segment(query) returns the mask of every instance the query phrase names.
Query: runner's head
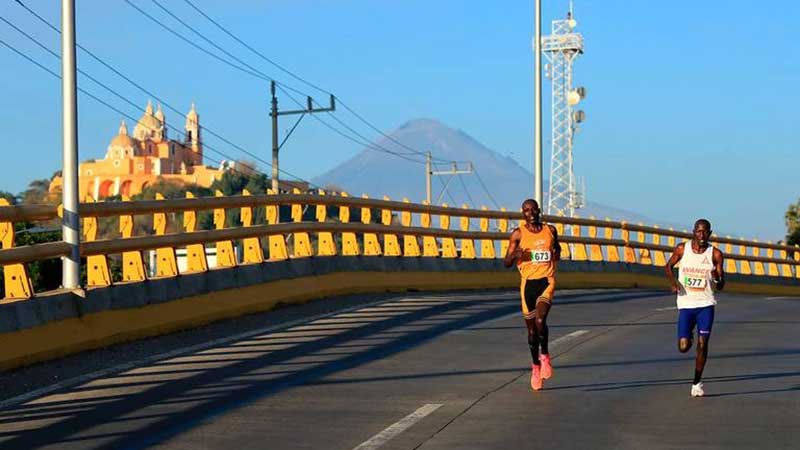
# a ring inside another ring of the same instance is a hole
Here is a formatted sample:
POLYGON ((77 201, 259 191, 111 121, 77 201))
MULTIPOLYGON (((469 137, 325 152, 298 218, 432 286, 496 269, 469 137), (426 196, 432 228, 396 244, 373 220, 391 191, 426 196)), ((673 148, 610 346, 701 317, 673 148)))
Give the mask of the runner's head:
POLYGON ((706 219, 701 218, 696 221, 694 225, 693 232, 693 240, 698 244, 704 246, 708 245, 709 239, 712 233, 711 226, 710 222, 706 219))
POLYGON ((541 214, 541 210, 539 206, 537 201, 533 199, 526 199, 522 204, 522 212, 526 223, 532 224, 540 222, 541 214))

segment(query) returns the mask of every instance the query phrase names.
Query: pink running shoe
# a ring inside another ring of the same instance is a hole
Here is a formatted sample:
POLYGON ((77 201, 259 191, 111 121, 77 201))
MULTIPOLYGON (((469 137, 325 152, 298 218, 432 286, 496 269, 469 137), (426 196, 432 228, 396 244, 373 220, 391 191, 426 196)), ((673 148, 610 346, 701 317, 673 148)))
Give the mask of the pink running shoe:
POLYGON ((532 364, 531 385, 532 389, 537 391, 542 389, 542 383, 541 370, 539 366, 532 364))
POLYGON ((552 375, 552 367, 550 358, 549 354, 542 354, 539 358, 541 366, 541 378, 545 380, 550 379, 552 375))

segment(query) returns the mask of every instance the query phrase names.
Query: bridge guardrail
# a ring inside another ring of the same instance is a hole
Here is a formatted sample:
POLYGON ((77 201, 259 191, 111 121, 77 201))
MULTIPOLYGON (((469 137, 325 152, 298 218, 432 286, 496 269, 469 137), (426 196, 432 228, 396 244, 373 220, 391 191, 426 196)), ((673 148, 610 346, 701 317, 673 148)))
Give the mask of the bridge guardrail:
MULTIPOLYGON (((463 258, 501 258, 505 254, 509 232, 522 217, 518 212, 471 209, 465 204, 460 208, 394 201, 352 197, 345 195, 280 194, 252 195, 246 191, 242 195, 193 198, 189 193, 185 199, 134 201, 81 203, 82 233, 81 255, 87 258, 87 287, 113 285, 108 256, 121 254, 123 282, 147 280, 142 250, 156 250, 156 277, 178 276, 175 248, 187 248, 187 269, 183 273, 209 271, 205 245, 216 245, 218 268, 303 257, 345 255, 463 258), (121 238, 97 240, 98 218, 118 217, 121 238), (152 215, 153 235, 133 236, 134 216, 152 215), (197 230, 197 211, 213 211, 214 230, 197 230), (183 213, 183 232, 167 233, 170 213, 183 213), (240 209, 242 227, 225 227, 227 210, 240 209), (253 208, 265 208, 266 225, 253 224, 253 208), (280 223, 280 206, 290 207, 292 222, 280 223), (316 222, 304 221, 303 211, 314 206, 316 222), (233 241, 240 241, 242 257, 236 258, 233 241), (360 211, 360 220, 351 221, 350 212, 354 208, 360 211), (439 228, 432 227, 432 216, 439 216, 439 228), (339 208, 335 218, 329 216, 329 208, 339 208), (476 219, 480 230, 469 230, 476 219), (451 229, 451 220, 457 220, 457 229, 451 229), (418 225, 414 224, 413 215, 417 215, 418 225)), ((691 233, 638 224, 590 218, 546 216, 542 219, 555 225, 559 232, 563 258, 571 260, 620 262, 663 266, 678 240, 691 238, 691 233)), ((24 264, 34 261, 67 256, 69 249, 65 242, 55 242, 19 247, 14 246, 14 222, 58 218, 60 208, 52 205, 3 206, 0 202, 0 263, 5 273, 5 298, 30 298, 35 296, 24 264)), ((765 275, 782 278, 800 278, 800 247, 726 237, 711 238, 726 253, 726 272, 747 275, 765 275)))

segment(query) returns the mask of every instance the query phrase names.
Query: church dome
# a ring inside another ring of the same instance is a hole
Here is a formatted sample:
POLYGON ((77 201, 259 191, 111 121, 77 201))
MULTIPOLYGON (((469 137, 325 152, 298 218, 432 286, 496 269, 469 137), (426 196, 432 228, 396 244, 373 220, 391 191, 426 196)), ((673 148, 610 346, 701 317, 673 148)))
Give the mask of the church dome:
POLYGON ((163 122, 156 117, 153 112, 152 104, 149 100, 144 114, 140 119, 134 129, 134 137, 137 139, 142 141, 153 138, 155 136, 161 136, 161 131, 163 128, 163 122))
POLYGON ((135 146, 135 142, 133 138, 128 135, 127 127, 124 121, 122 121, 119 130, 118 134, 110 141, 109 147, 114 147, 131 148, 135 146))

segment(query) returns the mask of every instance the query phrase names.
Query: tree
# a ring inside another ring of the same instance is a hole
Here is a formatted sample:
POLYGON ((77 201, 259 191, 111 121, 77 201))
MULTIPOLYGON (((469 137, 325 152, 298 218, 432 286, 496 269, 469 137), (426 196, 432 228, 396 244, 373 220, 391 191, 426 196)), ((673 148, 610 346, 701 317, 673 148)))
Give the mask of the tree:
POLYGON ((53 203, 57 200, 49 193, 50 180, 46 179, 38 179, 30 182, 26 190, 19 194, 20 203, 31 204, 53 203))
POLYGON ((796 203, 789 205, 789 206, 785 215, 785 221, 787 228, 787 241, 789 245, 800 245, 800 198, 796 203))

